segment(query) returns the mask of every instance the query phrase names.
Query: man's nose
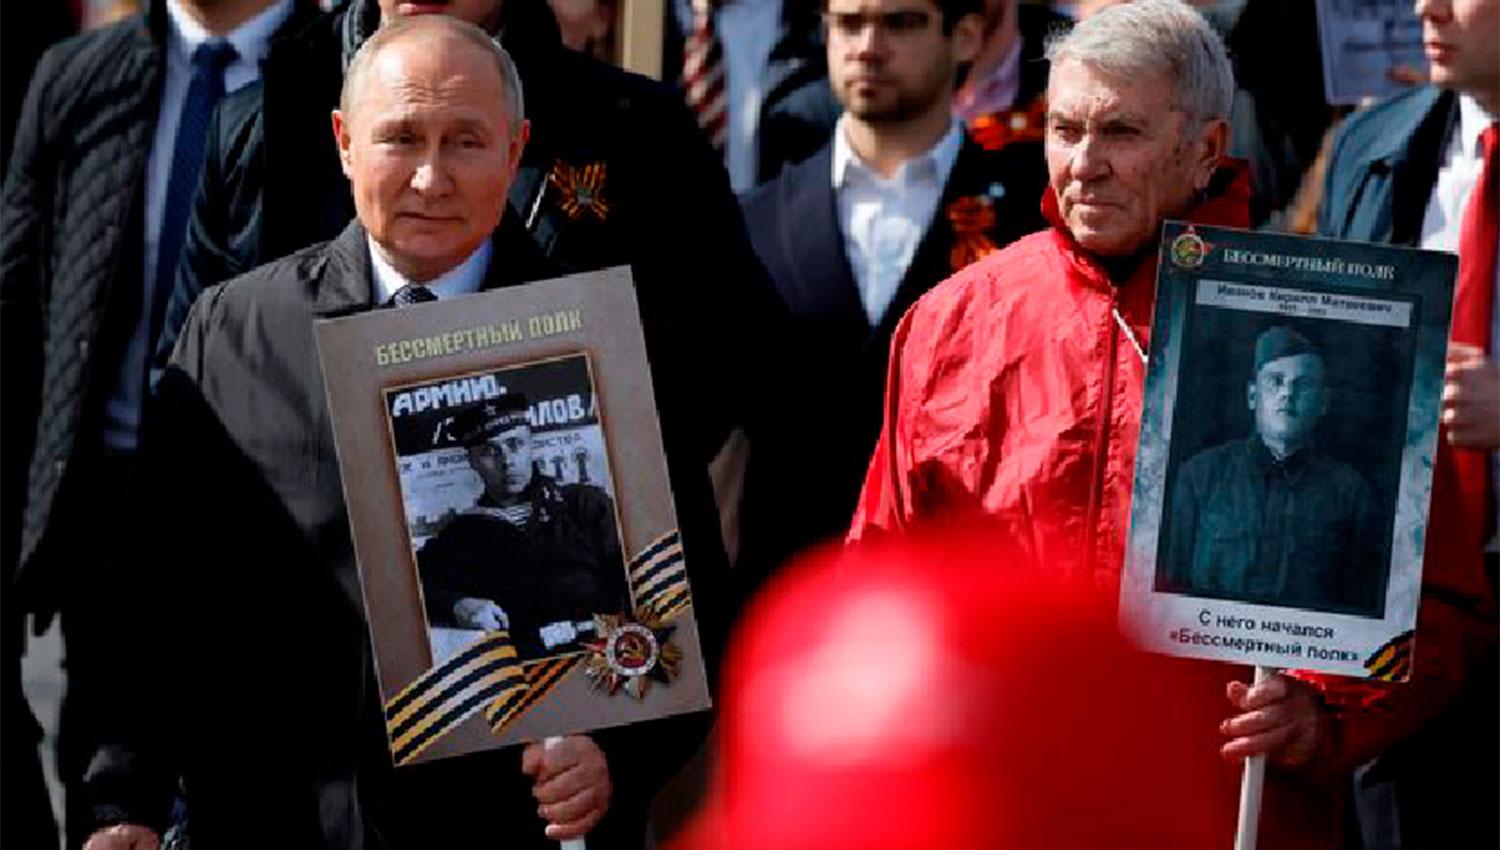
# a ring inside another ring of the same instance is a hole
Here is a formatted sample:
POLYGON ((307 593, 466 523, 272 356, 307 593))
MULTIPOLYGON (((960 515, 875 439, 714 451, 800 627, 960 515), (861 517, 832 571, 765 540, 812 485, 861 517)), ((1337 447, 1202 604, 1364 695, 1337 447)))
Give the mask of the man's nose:
POLYGON ((853 52, 856 57, 867 60, 882 55, 885 49, 887 37, 883 26, 876 20, 867 20, 858 32, 853 38, 852 45, 853 52))
POLYGON ((1082 181, 1093 181, 1109 175, 1111 167, 1107 153, 1095 134, 1087 133, 1074 149, 1070 165, 1074 179, 1082 181))
POLYGON ((418 165, 411 178, 411 188, 424 195, 445 194, 452 189, 452 181, 442 163, 441 154, 433 153, 425 158, 423 162, 418 165))

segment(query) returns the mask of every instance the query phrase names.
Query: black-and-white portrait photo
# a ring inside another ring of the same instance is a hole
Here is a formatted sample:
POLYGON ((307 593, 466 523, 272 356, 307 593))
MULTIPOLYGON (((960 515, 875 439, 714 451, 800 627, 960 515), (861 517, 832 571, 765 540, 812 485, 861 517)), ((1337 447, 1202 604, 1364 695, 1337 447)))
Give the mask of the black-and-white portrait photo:
POLYGON ((1191 316, 1184 336, 1184 363, 1173 425, 1155 588, 1194 596, 1374 617, 1382 617, 1406 420, 1405 401, 1411 374, 1410 339, 1398 328, 1198 306, 1191 316))
POLYGON ((388 390, 385 398, 399 461, 403 502, 420 581, 435 663, 473 640, 476 632, 507 629, 521 658, 539 658, 580 651, 579 641, 593 636, 593 615, 629 611, 626 573, 604 439, 587 358, 582 354, 388 390))

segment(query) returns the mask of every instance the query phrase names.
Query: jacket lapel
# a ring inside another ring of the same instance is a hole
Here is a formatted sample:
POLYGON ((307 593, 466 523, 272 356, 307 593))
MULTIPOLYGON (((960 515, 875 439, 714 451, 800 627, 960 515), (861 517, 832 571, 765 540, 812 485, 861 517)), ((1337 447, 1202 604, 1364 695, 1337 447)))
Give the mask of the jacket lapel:
POLYGON ((321 317, 331 317, 365 310, 373 306, 373 282, 366 231, 357 219, 348 224, 340 235, 329 244, 327 251, 327 264, 322 273, 312 276, 314 312, 321 317))
POLYGON ((783 292, 794 314, 809 314, 864 333, 869 325, 846 253, 846 241, 838 220, 837 200, 832 185, 832 148, 830 144, 777 181, 779 242, 795 274, 795 292, 783 292))
POLYGON ((1394 244, 1416 246, 1420 241, 1422 224, 1447 142, 1458 120, 1458 98, 1449 92, 1437 97, 1405 147, 1386 159, 1392 178, 1392 229, 1389 240, 1394 244))
MULTIPOLYGON (((984 151, 966 135, 932 219, 888 308, 871 336, 872 341, 882 339, 892 332, 902 316, 924 293, 953 274, 952 254, 956 238, 949 212, 951 206, 962 197, 986 196, 990 189, 984 180, 986 170, 983 166, 984 151)), ((994 228, 990 227, 985 235, 993 237, 994 228)))

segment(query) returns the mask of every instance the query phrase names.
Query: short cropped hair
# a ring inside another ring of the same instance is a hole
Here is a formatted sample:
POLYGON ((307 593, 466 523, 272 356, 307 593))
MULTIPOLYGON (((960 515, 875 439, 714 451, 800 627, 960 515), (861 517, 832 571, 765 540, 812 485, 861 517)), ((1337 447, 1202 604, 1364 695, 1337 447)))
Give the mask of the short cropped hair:
MULTIPOLYGON (((951 35, 958 21, 970 14, 983 14, 983 0, 933 0, 940 13, 940 23, 942 32, 946 35, 951 35)), ((828 6, 828 0, 821 0, 821 9, 826 13, 828 6)))
POLYGON ((421 34, 447 34, 460 39, 484 51, 493 58, 504 86, 511 135, 520 131, 525 114, 521 81, 514 63, 509 54, 499 42, 477 26, 447 15, 412 15, 393 19, 382 26, 360 46, 345 72, 338 108, 346 115, 350 114, 354 95, 364 83, 364 79, 378 54, 385 48, 401 40, 421 34))
POLYGON ((1172 80, 1177 107, 1191 119, 1200 123, 1229 118, 1235 87, 1233 71, 1222 39, 1200 13, 1181 0, 1135 0, 1103 9, 1049 42, 1046 54, 1054 69, 1063 59, 1081 62, 1108 76, 1120 79, 1138 79, 1156 72, 1172 80))

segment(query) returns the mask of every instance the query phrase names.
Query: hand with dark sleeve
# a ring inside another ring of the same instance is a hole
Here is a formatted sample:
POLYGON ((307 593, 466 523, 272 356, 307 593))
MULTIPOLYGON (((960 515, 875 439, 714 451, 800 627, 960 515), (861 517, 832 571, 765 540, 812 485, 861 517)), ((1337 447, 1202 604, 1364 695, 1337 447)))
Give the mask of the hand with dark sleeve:
POLYGON ((421 583, 429 625, 454 628, 462 627, 455 613, 455 605, 469 594, 462 592, 461 576, 457 574, 457 564, 462 563, 462 555, 449 539, 440 534, 427 540, 416 554, 419 579, 421 583))

